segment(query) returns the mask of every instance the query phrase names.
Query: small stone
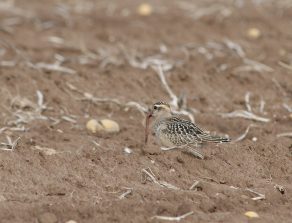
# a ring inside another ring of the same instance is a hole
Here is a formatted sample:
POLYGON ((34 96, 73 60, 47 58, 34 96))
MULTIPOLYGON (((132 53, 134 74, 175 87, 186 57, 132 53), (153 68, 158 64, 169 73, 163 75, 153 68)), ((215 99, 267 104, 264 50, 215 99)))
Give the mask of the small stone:
POLYGON ((246 211, 244 215, 250 218, 259 218, 259 215, 255 212, 251 211, 247 211, 247 213, 246 211))
POLYGON ((258 140, 257 137, 253 137, 252 140, 254 142, 256 142, 258 140))
POLYGON ((77 223, 77 222, 73 220, 70 220, 65 223, 77 223))
POLYGON ((127 154, 131 154, 133 152, 132 149, 131 149, 127 147, 124 148, 124 153, 127 154))
POLYGON ((98 124, 97 120, 93 119, 92 119, 88 121, 86 125, 87 130, 88 130, 92 133, 96 133, 97 132, 97 128, 98 124))
POLYGON ((258 39, 261 35, 261 33, 259 29, 255 28, 250 28, 249 30, 248 28, 247 35, 248 37, 252 39, 258 39))
POLYGON ((142 3, 144 4, 140 4, 138 7, 137 11, 139 15, 144 16, 149 16, 152 12, 153 10, 151 5, 146 3, 142 3))
POLYGON ((58 221, 56 216, 55 215, 55 214, 47 212, 42 214, 38 217, 38 222, 41 223, 57 223, 58 221))
POLYGON ((100 131, 104 131, 110 133, 116 133, 120 131, 120 128, 118 123, 112 120, 106 119, 104 119, 97 122, 101 125, 99 125, 97 130, 100 131))
POLYGON ((120 129, 118 123, 112 120, 106 119, 105 119, 98 121, 94 119, 92 119, 88 121, 86 125, 87 130, 88 130, 92 133, 101 132, 112 133, 116 133, 120 131, 120 129))

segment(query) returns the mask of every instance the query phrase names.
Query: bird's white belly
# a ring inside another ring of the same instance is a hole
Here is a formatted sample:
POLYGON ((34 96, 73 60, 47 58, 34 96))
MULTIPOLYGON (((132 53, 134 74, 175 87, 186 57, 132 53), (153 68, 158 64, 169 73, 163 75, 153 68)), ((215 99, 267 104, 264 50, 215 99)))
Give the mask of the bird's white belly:
POLYGON ((159 127, 155 132, 155 136, 157 137, 155 137, 158 144, 165 147, 174 147, 175 145, 170 141, 169 136, 162 132, 163 126, 159 127))

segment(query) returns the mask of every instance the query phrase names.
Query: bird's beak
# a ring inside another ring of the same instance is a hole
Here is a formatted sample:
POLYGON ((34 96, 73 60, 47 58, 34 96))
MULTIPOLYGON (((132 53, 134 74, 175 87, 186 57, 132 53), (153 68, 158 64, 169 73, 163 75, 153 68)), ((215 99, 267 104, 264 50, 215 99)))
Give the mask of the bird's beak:
POLYGON ((147 115, 146 119, 145 134, 145 146, 147 144, 149 132, 149 123, 151 116, 152 118, 153 112, 154 111, 150 111, 147 115))
POLYGON ((148 113, 147 117, 148 119, 152 117, 153 115, 153 111, 152 110, 148 113))

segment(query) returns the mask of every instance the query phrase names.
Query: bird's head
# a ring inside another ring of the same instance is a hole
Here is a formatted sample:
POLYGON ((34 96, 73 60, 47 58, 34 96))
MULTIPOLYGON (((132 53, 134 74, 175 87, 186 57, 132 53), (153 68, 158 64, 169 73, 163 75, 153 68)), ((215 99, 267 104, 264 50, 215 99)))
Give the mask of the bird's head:
POLYGON ((145 144, 147 143, 149 131, 149 123, 151 118, 154 117, 155 119, 160 118, 158 119, 163 118, 170 117, 171 115, 171 108, 169 104, 164 102, 156 102, 152 107, 150 111, 147 116, 146 120, 145 137, 145 144))
POLYGON ((159 117, 163 116, 164 117, 171 116, 171 108, 169 104, 165 102, 158 102, 154 103, 151 109, 151 110, 148 115, 149 118, 154 117, 159 117))

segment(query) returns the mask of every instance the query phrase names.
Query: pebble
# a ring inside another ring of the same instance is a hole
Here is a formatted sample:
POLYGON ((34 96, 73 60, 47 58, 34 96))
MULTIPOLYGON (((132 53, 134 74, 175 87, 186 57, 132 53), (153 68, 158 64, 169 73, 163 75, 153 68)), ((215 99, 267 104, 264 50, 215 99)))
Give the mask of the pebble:
POLYGON ((248 37, 252 39, 258 39, 261 35, 261 33, 259 29, 255 28, 250 28, 249 30, 248 28, 247 35, 248 37))
POLYGON ((144 4, 140 4, 138 7, 137 11, 139 15, 145 16, 149 16, 152 12, 153 10, 151 5, 146 3, 142 3, 144 4))
POLYGON ((87 130, 88 130, 92 133, 102 132, 111 133, 116 133, 120 131, 120 128, 118 123, 112 120, 108 119, 103 119, 98 121, 94 119, 92 119, 88 121, 86 125, 87 130))
POLYGON ((124 153, 126 154, 130 154, 134 151, 133 150, 127 147, 124 148, 124 153))
POLYGON ((244 215, 250 218, 259 218, 259 215, 255 212, 251 211, 247 211, 247 213, 246 211, 244 215))

